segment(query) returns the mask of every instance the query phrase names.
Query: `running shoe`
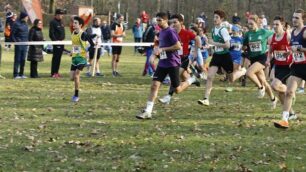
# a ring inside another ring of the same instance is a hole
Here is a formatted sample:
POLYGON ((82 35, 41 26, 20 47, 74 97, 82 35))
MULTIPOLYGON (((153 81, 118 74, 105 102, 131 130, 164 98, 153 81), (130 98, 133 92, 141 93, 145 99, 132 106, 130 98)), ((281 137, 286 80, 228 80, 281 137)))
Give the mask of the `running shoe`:
POLYGON ((139 119, 151 119, 152 118, 152 114, 147 112, 144 110, 142 110, 140 114, 136 115, 136 118, 139 119))
POLYGON ((258 89, 258 98, 263 98, 265 95, 265 87, 261 88, 263 89, 258 89))
POLYGON ((289 116, 288 120, 296 120, 298 118, 296 114, 292 113, 290 113, 289 116))
POLYGON ((289 128, 289 124, 288 121, 282 120, 281 121, 275 122, 274 121, 274 125, 276 128, 280 128, 285 129, 289 128))
POLYGON ((202 99, 198 100, 198 104, 202 105, 209 106, 209 104, 210 104, 208 99, 206 99, 200 100, 202 99))
POLYGON ((75 96, 72 97, 72 102, 78 102, 79 101, 79 97, 75 96))
POLYGON ((170 104, 171 100, 171 96, 169 95, 167 95, 163 97, 158 99, 160 103, 161 102, 162 104, 166 104, 166 105, 170 104))
POLYGON ((296 92, 296 93, 300 94, 304 94, 304 88, 299 87, 296 92))

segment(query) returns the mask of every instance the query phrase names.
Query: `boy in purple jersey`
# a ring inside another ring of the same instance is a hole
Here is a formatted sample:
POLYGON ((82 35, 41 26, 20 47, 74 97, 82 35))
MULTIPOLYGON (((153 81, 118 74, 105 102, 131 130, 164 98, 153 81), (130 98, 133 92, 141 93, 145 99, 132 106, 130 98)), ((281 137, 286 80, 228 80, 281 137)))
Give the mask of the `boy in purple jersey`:
POLYGON ((191 77, 186 81, 181 83, 179 77, 179 72, 181 61, 180 57, 177 51, 181 49, 181 44, 179 40, 179 37, 177 33, 174 29, 169 27, 168 22, 168 17, 167 13, 161 12, 156 15, 158 24, 161 28, 159 39, 159 47, 154 48, 155 54, 160 54, 160 58, 155 74, 154 72, 153 80, 151 86, 151 91, 147 102, 146 109, 142 110, 140 114, 135 117, 141 119, 148 119, 152 118, 152 113, 154 102, 156 98, 161 84, 167 75, 169 75, 171 80, 171 85, 174 89, 176 93, 180 93, 193 83, 196 79, 195 77, 191 77))

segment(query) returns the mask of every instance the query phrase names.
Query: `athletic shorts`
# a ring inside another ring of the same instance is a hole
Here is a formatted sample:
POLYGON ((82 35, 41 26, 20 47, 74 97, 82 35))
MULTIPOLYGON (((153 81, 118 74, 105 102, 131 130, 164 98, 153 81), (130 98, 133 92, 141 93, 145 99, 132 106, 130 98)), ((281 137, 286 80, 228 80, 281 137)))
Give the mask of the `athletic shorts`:
POLYGON ((158 66, 155 72, 153 77, 153 81, 156 81, 163 82, 166 76, 169 75, 171 81, 171 85, 173 88, 177 88, 180 84, 179 71, 180 67, 178 65, 177 67, 163 68, 158 66))
POLYGON ((181 66, 180 67, 186 70, 188 69, 190 62, 189 57, 187 56, 185 56, 181 58, 181 66))
POLYGON ((258 56, 252 57, 249 58, 251 62, 251 64, 255 64, 253 63, 258 62, 261 64, 265 66, 267 59, 267 58, 266 54, 263 54, 258 56))
POLYGON ((207 60, 209 56, 209 55, 208 51, 203 51, 201 52, 202 54, 203 60, 207 60))
MULTIPOLYGON (((95 48, 93 47, 89 47, 89 59, 94 59, 95 48)), ((102 53, 101 48, 98 48, 97 55, 97 60, 99 60, 101 55, 101 51, 102 53)))
POLYGON ((72 58, 71 71, 74 71, 78 69, 78 70, 82 71, 85 66, 87 63, 87 62, 86 58, 79 56, 74 57, 72 58))
POLYGON ((306 80, 306 69, 305 71, 306 67, 306 64, 293 64, 291 67, 291 76, 295 76, 304 80, 306 80))
POLYGON ((212 67, 210 66, 222 67, 226 72, 227 73, 229 74, 233 72, 233 62, 231 57, 229 53, 223 54, 218 54, 214 53, 209 66, 212 67))
POLYGON ((275 65, 275 78, 276 78, 282 82, 284 84, 286 84, 286 82, 289 77, 291 73, 291 71, 288 65, 275 65))
POLYGON ((235 55, 231 55, 233 63, 241 65, 242 59, 242 57, 240 56, 235 55))
POLYGON ((121 54, 122 50, 122 46, 112 46, 112 54, 122 55, 121 54))

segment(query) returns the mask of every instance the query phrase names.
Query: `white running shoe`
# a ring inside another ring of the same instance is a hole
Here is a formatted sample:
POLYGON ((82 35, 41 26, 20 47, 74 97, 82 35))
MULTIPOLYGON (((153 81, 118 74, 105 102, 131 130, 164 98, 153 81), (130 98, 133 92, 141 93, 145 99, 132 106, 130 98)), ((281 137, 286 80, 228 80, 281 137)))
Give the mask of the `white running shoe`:
POLYGON ((258 98, 263 98, 265 95, 265 87, 261 88, 263 89, 258 89, 258 98))
POLYGON ((304 88, 301 88, 299 87, 296 92, 296 93, 300 94, 304 94, 304 88))
POLYGON ((198 104, 202 105, 209 106, 209 104, 210 104, 208 99, 206 99, 200 100, 202 99, 198 100, 198 104))
POLYGON ((274 101, 272 101, 271 106, 272 104, 272 109, 275 109, 278 101, 278 97, 277 99, 276 96, 274 101))
POLYGON ((144 110, 142 110, 140 114, 136 115, 136 118, 139 119, 151 119, 152 118, 152 114, 147 112, 144 110))
POLYGON ((298 118, 296 114, 291 114, 290 112, 288 120, 296 120, 298 118))
POLYGON ((171 96, 169 95, 167 95, 163 97, 158 99, 160 103, 161 102, 162 104, 166 104, 166 105, 170 104, 171 100, 171 96))

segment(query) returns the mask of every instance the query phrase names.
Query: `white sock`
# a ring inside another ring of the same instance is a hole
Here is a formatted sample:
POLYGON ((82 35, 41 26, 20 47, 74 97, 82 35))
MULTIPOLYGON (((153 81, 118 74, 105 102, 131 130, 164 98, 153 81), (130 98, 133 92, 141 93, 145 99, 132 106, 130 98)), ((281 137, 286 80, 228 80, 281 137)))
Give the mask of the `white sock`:
POLYGON ((193 76, 189 78, 188 77, 187 81, 189 85, 190 85, 196 81, 196 78, 193 76))
POLYGON ((154 102, 150 101, 148 101, 147 104, 145 111, 149 113, 152 113, 153 108, 154 104, 154 102))
POLYGON ((283 111, 282 118, 282 120, 287 121, 288 121, 289 116, 289 112, 285 111, 283 111))

